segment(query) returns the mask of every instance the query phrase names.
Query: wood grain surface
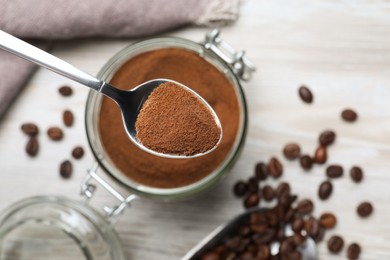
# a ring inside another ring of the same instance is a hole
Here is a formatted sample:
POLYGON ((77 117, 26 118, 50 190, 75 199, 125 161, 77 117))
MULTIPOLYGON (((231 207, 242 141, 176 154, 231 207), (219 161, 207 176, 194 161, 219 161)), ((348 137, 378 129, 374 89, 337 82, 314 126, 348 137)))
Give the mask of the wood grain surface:
MULTIPOLYGON (((241 201, 233 197, 231 190, 235 181, 251 177, 256 162, 269 160, 270 156, 277 156, 284 163, 284 176, 278 181, 269 181, 273 185, 280 181, 290 181, 293 190, 303 198, 314 198, 316 216, 325 211, 333 211, 340 219, 336 228, 325 235, 325 242, 331 234, 340 234, 347 244, 357 241, 362 247, 361 259, 390 259, 390 188, 390 2, 382 0, 341 1, 331 0, 311 1, 307 0, 285 1, 248 0, 243 3, 239 20, 233 25, 223 28, 221 36, 236 48, 246 50, 247 57, 255 63, 258 69, 251 81, 243 83, 249 107, 249 121, 248 136, 242 155, 230 173, 211 190, 191 200, 167 203, 143 199, 136 200, 120 219, 116 226, 129 259, 179 259, 216 227, 243 211, 241 201), (312 154, 317 144, 318 134, 325 129, 333 129, 337 134, 337 142, 330 147, 328 163, 337 163, 343 166, 347 174, 342 178, 334 181, 334 192, 328 201, 319 201, 317 194, 318 186, 325 178, 325 166, 316 166, 309 172, 303 172, 296 161, 286 161, 282 155, 282 147, 289 142, 298 142, 305 153, 312 154), (374 203, 374 215, 363 220, 356 215, 356 207, 363 199, 374 203), (314 92, 314 103, 307 105, 299 99, 297 89, 304 83, 314 92), (365 176, 362 183, 354 184, 347 173, 352 165, 360 165, 364 170, 365 176), (344 123, 340 117, 341 110, 348 107, 355 109, 360 116, 356 123, 344 123)), ((84 110, 88 89, 40 68, 0 124, 0 210, 23 198, 39 195, 59 195, 77 199, 81 180, 94 160, 88 145, 84 127, 84 110), (20 130, 20 124, 31 121, 40 126, 40 152, 36 158, 30 158, 23 152, 27 139, 20 130), (60 162, 71 157, 71 148, 82 144, 87 154, 79 161, 74 160, 74 176, 69 180, 62 180, 58 174, 60 162), (65 138, 60 142, 51 142, 44 131, 53 124, 64 128, 65 138), (66 109, 74 111, 76 121, 73 127, 65 128, 62 123, 62 112, 66 109), (71 85, 75 92, 73 96, 63 99, 56 90, 63 84, 71 85)), ((98 39, 57 41, 51 53, 94 75, 113 54, 134 41, 134 39, 98 39)), ((184 28, 163 34, 201 41, 209 28, 184 28)), ((330 255, 324 242, 319 245, 319 259, 346 259, 346 246, 339 255, 330 255)), ((96 207, 115 203, 115 199, 103 192, 98 192, 92 202, 96 207)))

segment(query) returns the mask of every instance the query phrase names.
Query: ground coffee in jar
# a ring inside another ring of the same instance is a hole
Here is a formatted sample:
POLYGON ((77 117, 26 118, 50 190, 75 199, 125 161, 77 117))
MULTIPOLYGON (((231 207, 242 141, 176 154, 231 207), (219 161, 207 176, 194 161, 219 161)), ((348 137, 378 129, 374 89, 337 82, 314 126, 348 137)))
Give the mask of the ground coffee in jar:
POLYGON ((156 78, 166 78, 174 80, 189 87, 205 99, 214 110, 220 120, 223 131, 223 136, 217 148, 209 154, 200 157, 188 159, 168 159, 151 155, 132 144, 122 126, 122 120, 120 112, 116 104, 109 99, 104 97, 101 104, 99 119, 99 130, 100 138, 107 155, 119 170, 133 181, 151 187, 168 188, 180 187, 194 183, 202 179, 214 171, 225 159, 231 151, 236 140, 241 118, 241 108, 238 101, 238 94, 229 79, 219 70, 196 53, 185 49, 175 48, 166 48, 146 52, 132 58, 121 66, 114 75, 110 83, 119 88, 126 89, 156 78))
POLYGON ((180 85, 169 81, 159 85, 156 89, 153 90, 144 103, 139 113, 135 124, 136 132, 136 136, 139 142, 144 146, 159 153, 174 155, 192 156, 208 152, 216 146, 221 136, 221 130, 213 113, 205 103, 194 93, 180 85))

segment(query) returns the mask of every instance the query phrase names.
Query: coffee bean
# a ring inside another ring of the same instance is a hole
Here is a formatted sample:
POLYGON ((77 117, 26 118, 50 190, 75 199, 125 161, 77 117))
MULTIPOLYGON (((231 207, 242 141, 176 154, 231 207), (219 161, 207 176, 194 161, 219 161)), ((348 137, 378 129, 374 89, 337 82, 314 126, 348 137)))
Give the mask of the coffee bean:
POLYGON ((215 252, 209 252, 207 253, 203 255, 202 254, 201 260, 220 260, 220 258, 219 254, 218 254, 215 252))
POLYGON ((320 243, 324 238, 325 234, 325 228, 324 228, 320 226, 319 230, 316 236, 313 237, 313 238, 316 243, 320 243))
POLYGON ((72 173, 72 167, 73 169, 71 162, 68 160, 66 160, 60 164, 60 174, 63 178, 67 179, 71 177, 72 173))
POLYGON ((334 131, 330 130, 326 130, 321 133, 319 137, 319 141, 320 145, 324 146, 328 146, 332 144, 334 142, 336 135, 334 131))
POLYGON ((314 205, 312 201, 308 199, 303 199, 305 200, 300 201, 297 206, 297 212, 301 214, 309 214, 313 211, 314 207, 314 205))
POLYGON ((320 226, 317 220, 313 217, 309 217, 305 222, 304 224, 304 228, 309 236, 313 238, 314 238, 319 235, 320 230, 320 226))
POLYGON ((247 196, 244 201, 244 207, 246 208, 250 208, 255 207, 259 204, 260 200, 260 197, 258 192, 254 192, 256 193, 252 193, 247 196))
POLYGON ((265 185, 262 189, 262 195, 265 201, 270 201, 274 199, 275 197, 275 190, 269 185, 265 185))
POLYGON ((320 217, 319 222, 321 226, 327 229, 331 229, 332 228, 336 225, 337 221, 336 216, 334 214, 326 212, 327 213, 323 213, 320 217))
POLYGON ((363 178, 363 172, 361 168, 357 166, 353 166, 355 167, 352 167, 350 171, 350 175, 353 181, 357 183, 361 182, 363 178))
POLYGON ((287 159, 292 160, 298 158, 300 155, 300 146, 298 144, 294 143, 289 143, 284 147, 283 152, 284 155, 287 159))
POLYGON ((363 202, 359 204, 357 208, 357 212, 360 217, 365 218, 371 215, 373 211, 373 207, 371 203, 369 202, 363 202))
POLYGON ((344 245, 344 241, 343 240, 340 236, 334 235, 330 237, 328 241, 328 248, 331 253, 339 253, 342 249, 344 245))
POLYGON ((58 141, 62 139, 63 137, 63 133, 61 129, 57 127, 50 127, 47 132, 48 135, 50 139, 54 141, 58 141))
POLYGON ((63 113, 63 121, 65 125, 69 127, 73 125, 74 120, 74 116, 72 112, 68 110, 65 110, 63 113))
POLYGON ((255 258, 261 260, 265 260, 269 259, 270 255, 270 249, 268 245, 260 245, 259 244, 257 253, 256 257, 258 258, 255 258))
POLYGON ((257 179, 254 177, 250 177, 252 178, 249 178, 247 182, 248 186, 248 189, 250 193, 257 192, 259 191, 259 185, 257 179))
POLYGON ((73 94, 73 89, 71 87, 67 86, 63 86, 58 89, 58 90, 61 95, 65 97, 70 96, 73 94))
POLYGON ((300 164, 303 169, 307 170, 311 169, 313 164, 313 160, 310 156, 306 155, 304 155, 300 157, 300 164))
POLYGON ((294 219, 294 220, 291 225, 292 229, 295 233, 300 233, 301 231, 304 226, 304 220, 301 218, 298 218, 294 219))
POLYGON ((245 226, 241 227, 239 231, 239 235, 242 237, 246 237, 250 235, 251 234, 251 230, 249 226, 245 226))
POLYGON ((267 169, 271 176, 275 178, 279 178, 282 175, 283 171, 283 167, 281 163, 277 158, 273 157, 269 161, 267 169))
POLYGON ((320 146, 316 149, 314 157, 314 162, 318 164, 324 164, 326 162, 327 158, 327 151, 325 146, 320 146))
POLYGON ((331 165, 327 167, 326 171, 326 175, 330 178, 338 178, 342 176, 343 174, 343 168, 339 165, 331 165))
POLYGON ((333 190, 333 186, 331 182, 329 181, 325 181, 320 184, 320 185, 318 193, 319 197, 321 200, 325 200, 329 198, 333 190))
POLYGON ((248 189, 248 184, 243 181, 239 181, 234 185, 233 190, 233 192, 236 197, 242 197, 247 193, 248 189))
POLYGON ((287 239, 283 240, 280 244, 280 246, 279 253, 282 255, 286 255, 292 252, 294 248, 293 244, 288 240, 287 239))
POLYGON ((260 162, 256 164, 255 169, 255 177, 259 180, 265 180, 268 176, 268 172, 266 164, 262 162, 260 162))
POLYGON ((289 253, 286 257, 287 258, 283 258, 283 259, 294 260, 302 260, 303 258, 302 253, 299 251, 293 251, 289 253))
POLYGON ((280 183, 276 189, 276 195, 279 199, 280 198, 282 197, 290 194, 290 185, 288 183, 284 182, 283 182, 281 183, 280 183))
POLYGON ((298 91, 300 97, 302 101, 304 101, 306 103, 312 103, 313 99, 313 96, 311 91, 305 86, 301 86, 298 91))
POLYGON ((84 149, 80 146, 76 146, 72 151, 72 154, 73 158, 77 159, 81 159, 83 157, 84 153, 84 149))
POLYGON ((25 150, 28 155, 32 157, 34 157, 38 154, 39 148, 39 144, 37 138, 34 136, 32 136, 27 143, 25 150))
POLYGON ((348 259, 353 260, 359 259, 359 257, 361 252, 361 248, 358 243, 353 243, 348 246, 347 253, 348 259))
POLYGON ((295 233, 293 236, 293 241, 295 246, 300 246, 305 243, 306 239, 306 237, 299 233, 295 233))
POLYGON ((21 125, 21 128, 22 132, 31 137, 36 136, 38 135, 39 131, 38 126, 36 124, 32 123, 25 123, 21 125))
POLYGON ((353 122, 357 120, 358 116, 357 114, 354 110, 350 109, 346 109, 342 111, 341 115, 342 119, 348 122, 353 122))

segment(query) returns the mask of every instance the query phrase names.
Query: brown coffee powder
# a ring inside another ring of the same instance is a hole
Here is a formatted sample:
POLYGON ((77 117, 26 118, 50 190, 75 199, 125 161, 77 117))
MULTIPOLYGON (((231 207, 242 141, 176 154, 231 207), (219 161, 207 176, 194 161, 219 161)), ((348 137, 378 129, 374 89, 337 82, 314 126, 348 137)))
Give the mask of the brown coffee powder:
POLYGON ((116 104, 108 98, 103 97, 99 118, 99 128, 100 138, 106 152, 118 170, 136 182, 148 186, 164 188, 170 188, 184 186, 198 181, 208 175, 219 166, 230 152, 237 137, 237 133, 240 122, 240 108, 235 90, 231 83, 225 75, 197 54, 187 50, 175 48, 166 48, 140 54, 132 58, 121 66, 114 75, 110 82, 121 89, 127 89, 131 86, 136 86, 146 81, 158 78, 168 78, 184 84, 192 89, 204 98, 214 110, 220 120, 223 131, 223 136, 217 148, 209 154, 200 157, 189 159, 170 159, 153 156, 141 150, 130 141, 124 130, 120 112, 116 104))
POLYGON ((158 86, 147 98, 140 111, 135 124, 136 130, 136 136, 139 142, 146 147, 152 150, 160 153, 190 156, 209 151, 217 144, 220 138, 221 132, 212 113, 200 99, 192 93, 181 86, 171 82, 167 82, 158 86))

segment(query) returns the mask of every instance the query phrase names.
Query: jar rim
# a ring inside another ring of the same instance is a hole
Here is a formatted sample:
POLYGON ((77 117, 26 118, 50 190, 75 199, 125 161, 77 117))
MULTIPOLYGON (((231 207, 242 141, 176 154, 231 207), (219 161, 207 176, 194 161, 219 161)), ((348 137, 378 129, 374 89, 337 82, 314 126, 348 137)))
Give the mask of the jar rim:
POLYGON ((199 54, 199 55, 218 69, 227 77, 232 84, 237 94, 237 97, 240 108, 240 121, 234 144, 222 163, 212 172, 197 182, 185 186, 174 188, 159 188, 143 185, 132 180, 119 171, 107 155, 106 155, 97 130, 98 118, 93 116, 99 106, 102 96, 95 91, 90 91, 87 100, 85 112, 85 124, 88 141, 96 160, 106 173, 116 181, 126 188, 135 193, 143 197, 148 197, 158 199, 168 200, 184 198, 195 194, 211 186, 218 181, 223 174, 232 167, 240 152, 246 137, 247 123, 247 107, 244 94, 238 78, 233 71, 222 59, 199 43, 187 39, 172 37, 159 37, 140 41, 129 45, 117 53, 102 67, 97 76, 100 80, 109 81, 117 69, 118 69, 127 61, 131 58, 145 52, 153 50, 168 48, 182 48, 199 54))

